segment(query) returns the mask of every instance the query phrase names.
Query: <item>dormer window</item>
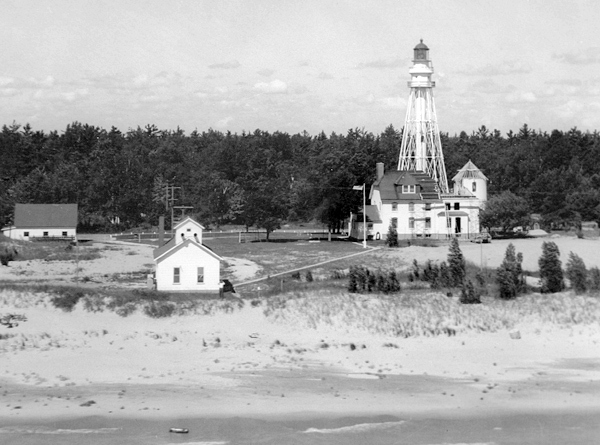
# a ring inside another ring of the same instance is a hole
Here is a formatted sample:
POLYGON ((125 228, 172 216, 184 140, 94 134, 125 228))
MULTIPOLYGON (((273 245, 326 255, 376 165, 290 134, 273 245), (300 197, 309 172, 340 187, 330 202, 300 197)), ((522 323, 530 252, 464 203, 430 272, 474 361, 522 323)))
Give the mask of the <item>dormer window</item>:
POLYGON ((402 193, 405 194, 414 194, 416 191, 416 186, 414 185, 402 185, 402 193))

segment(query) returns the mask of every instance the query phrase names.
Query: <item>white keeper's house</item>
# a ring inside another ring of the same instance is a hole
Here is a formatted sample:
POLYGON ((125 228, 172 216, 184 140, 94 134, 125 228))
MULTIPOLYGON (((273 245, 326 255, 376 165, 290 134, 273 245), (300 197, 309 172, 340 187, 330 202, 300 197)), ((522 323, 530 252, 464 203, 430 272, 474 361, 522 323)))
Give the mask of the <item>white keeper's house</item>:
MULTIPOLYGON (((487 199, 487 177, 470 161, 453 177, 454 187, 449 193, 441 193, 437 183, 427 174, 417 170, 393 171, 384 172, 384 164, 377 163, 377 175, 369 194, 370 205, 366 205, 367 227, 367 238, 372 239, 385 239, 391 224, 397 233, 399 239, 428 238, 438 239, 456 237, 468 239, 480 233, 479 212, 487 199)), ((350 234, 353 238, 359 239, 363 238, 362 213, 351 215, 349 224, 350 234)))
POLYGON ((202 243, 202 236, 203 226, 190 217, 187 217, 176 225, 173 237, 164 245, 154 250, 156 290, 161 291, 209 293, 219 292, 222 286, 220 278, 220 266, 222 258, 202 243))
POLYGON ((15 203, 14 221, 14 225, 2 228, 2 234, 12 239, 31 241, 40 239, 55 240, 76 240, 77 235, 76 231, 78 220, 78 204, 23 204, 15 203))

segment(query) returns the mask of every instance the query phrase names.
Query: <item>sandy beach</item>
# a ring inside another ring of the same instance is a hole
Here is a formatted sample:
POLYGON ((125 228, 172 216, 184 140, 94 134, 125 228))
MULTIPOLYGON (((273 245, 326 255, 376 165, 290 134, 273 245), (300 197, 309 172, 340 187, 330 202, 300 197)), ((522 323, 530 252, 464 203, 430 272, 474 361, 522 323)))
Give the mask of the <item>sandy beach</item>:
MULTIPOLYGON (((508 329, 490 333, 459 332, 454 336, 396 338, 349 327, 318 325, 308 328, 302 320, 267 316, 264 305, 247 303, 239 309, 233 299, 231 312, 217 311, 210 315, 191 314, 155 320, 137 312, 123 318, 112 312, 88 312, 80 304, 70 313, 52 307, 47 296, 36 294, 35 298, 17 289, 3 291, 0 296, 1 313, 23 313, 29 320, 12 329, 1 327, 0 336, 0 436, 17 441, 23 424, 88 418, 92 415, 122 423, 123 419, 155 420, 165 426, 169 419, 215 418, 306 419, 385 415, 413 419, 421 417, 443 419, 488 418, 522 413, 553 415, 567 413, 596 418, 600 412, 600 327, 598 323, 564 328, 526 322, 517 326, 521 338, 512 339, 508 329)), ((152 262, 150 247, 123 243, 118 249, 107 250, 103 258, 80 264, 79 273, 87 275, 97 284, 115 273, 138 272, 152 262)), ((69 278, 65 265, 35 260, 23 265, 16 261, 0 269, 0 281, 23 280, 23 270, 32 270, 54 282, 69 278)), ((491 245, 460 244, 466 258, 476 264, 482 256, 488 266, 497 267, 509 242, 495 241, 491 245)), ((595 252, 598 241, 556 238, 565 263, 570 250, 580 255, 589 267, 600 262, 595 252)), ((542 239, 516 241, 517 251, 524 252, 526 270, 536 271, 542 239)), ((407 260, 445 259, 448 249, 412 247, 396 251, 407 260)), ((246 280, 261 270, 246 260, 230 263, 233 276, 246 280)), ((588 428, 586 437, 597 432, 588 428)))

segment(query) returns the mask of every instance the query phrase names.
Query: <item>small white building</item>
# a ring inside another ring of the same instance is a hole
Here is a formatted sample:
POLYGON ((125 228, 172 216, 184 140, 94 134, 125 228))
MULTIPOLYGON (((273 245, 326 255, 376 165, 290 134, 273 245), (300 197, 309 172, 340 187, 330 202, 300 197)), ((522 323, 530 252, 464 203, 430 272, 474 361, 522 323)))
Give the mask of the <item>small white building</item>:
POLYGON ((78 220, 78 204, 15 204, 14 223, 12 226, 2 228, 2 234, 9 238, 28 241, 28 240, 45 239, 51 240, 55 239, 76 240, 76 231, 78 220))
POLYGON ((156 290, 160 291, 183 292, 214 293, 219 292, 221 288, 220 269, 222 258, 202 243, 202 236, 203 226, 191 218, 186 216, 174 229, 174 236, 164 245, 154 250, 156 290))

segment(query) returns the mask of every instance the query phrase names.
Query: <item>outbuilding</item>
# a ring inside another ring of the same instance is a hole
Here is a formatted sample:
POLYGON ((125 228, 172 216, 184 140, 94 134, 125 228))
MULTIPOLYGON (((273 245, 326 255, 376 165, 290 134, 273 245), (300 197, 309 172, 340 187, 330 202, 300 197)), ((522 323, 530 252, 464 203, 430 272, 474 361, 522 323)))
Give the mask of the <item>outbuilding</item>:
POLYGON ((76 231, 78 220, 78 204, 22 204, 18 203, 15 205, 14 220, 14 224, 8 227, 2 228, 2 234, 12 239, 26 240, 76 240, 77 235, 76 231))
POLYGON ((202 243, 203 226, 190 217, 187 217, 176 225, 173 237, 164 245, 154 250, 156 290, 161 291, 211 293, 218 293, 221 288, 220 271, 221 257, 202 243))

